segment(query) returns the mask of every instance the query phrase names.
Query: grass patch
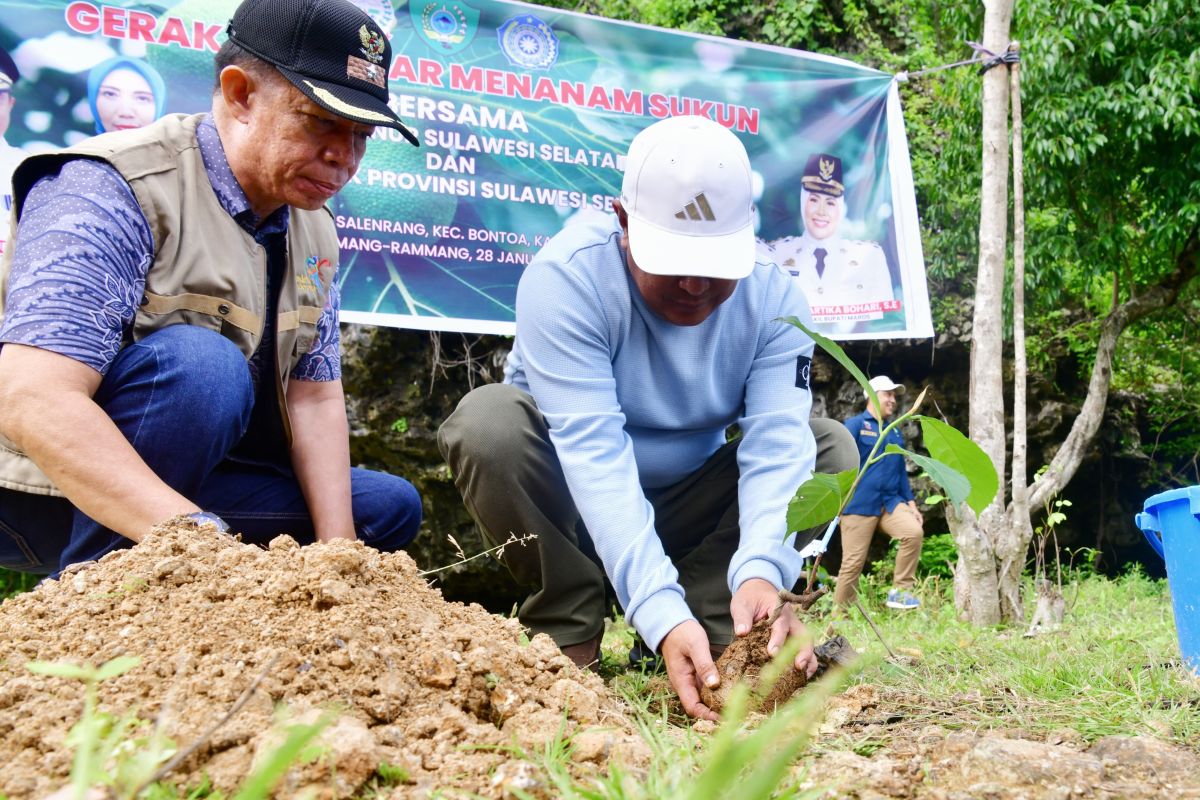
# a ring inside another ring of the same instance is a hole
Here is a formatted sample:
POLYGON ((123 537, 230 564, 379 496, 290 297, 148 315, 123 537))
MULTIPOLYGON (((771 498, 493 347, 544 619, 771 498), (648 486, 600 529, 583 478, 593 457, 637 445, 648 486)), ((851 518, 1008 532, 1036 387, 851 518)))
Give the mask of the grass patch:
MULTIPOLYGON (((917 654, 916 663, 901 667, 883 661, 863 671, 855 681, 882 689, 909 719, 922 719, 951 728, 1013 728, 1042 733, 1070 728, 1089 741, 1112 734, 1148 734, 1193 747, 1200 738, 1200 684, 1182 668, 1166 581, 1150 579, 1136 569, 1117 579, 1091 576, 1065 588, 1070 607, 1061 630, 1024 639, 1022 627, 977 628, 957 619, 946 582, 931 578, 921 586, 922 609, 899 613, 883 607, 884 586, 865 578, 860 584, 860 597, 892 649, 917 654)), ((854 612, 837 626, 859 649, 885 656, 884 649, 860 615, 854 612)))

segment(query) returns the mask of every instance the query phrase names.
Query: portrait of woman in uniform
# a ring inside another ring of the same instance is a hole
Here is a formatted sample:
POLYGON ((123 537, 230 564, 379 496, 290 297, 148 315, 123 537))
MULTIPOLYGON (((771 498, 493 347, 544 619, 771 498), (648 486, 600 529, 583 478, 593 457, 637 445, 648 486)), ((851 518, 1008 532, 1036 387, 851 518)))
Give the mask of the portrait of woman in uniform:
POLYGON ((843 166, 840 157, 825 153, 816 153, 808 159, 801 180, 801 214, 804 230, 802 235, 782 238, 770 243, 776 262, 800 281, 812 309, 814 322, 825 329, 842 333, 853 331, 860 323, 881 318, 885 312, 897 309, 890 271, 883 248, 877 242, 842 238, 840 231, 846 212, 843 166))

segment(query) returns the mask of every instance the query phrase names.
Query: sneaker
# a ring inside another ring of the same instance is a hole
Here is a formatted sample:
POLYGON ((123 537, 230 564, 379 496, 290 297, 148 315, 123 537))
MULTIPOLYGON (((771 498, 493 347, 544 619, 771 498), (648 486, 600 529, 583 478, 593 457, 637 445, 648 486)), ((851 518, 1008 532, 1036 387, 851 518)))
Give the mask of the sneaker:
POLYGON ((886 605, 888 608, 904 610, 915 609, 920 607, 920 602, 918 598, 906 590, 902 589, 894 588, 887 593, 886 605))

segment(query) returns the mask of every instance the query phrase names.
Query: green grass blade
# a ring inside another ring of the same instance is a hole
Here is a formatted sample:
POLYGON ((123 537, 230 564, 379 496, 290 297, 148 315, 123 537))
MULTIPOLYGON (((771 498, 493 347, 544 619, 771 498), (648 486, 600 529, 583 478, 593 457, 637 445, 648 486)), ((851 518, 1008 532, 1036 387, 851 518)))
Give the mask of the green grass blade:
POLYGON ((266 760, 245 782, 234 797, 234 800, 265 800, 269 797, 274 786, 286 773, 289 768, 300 759, 308 746, 333 719, 332 715, 322 715, 318 722, 308 725, 294 725, 289 728, 284 742, 272 752, 266 760))

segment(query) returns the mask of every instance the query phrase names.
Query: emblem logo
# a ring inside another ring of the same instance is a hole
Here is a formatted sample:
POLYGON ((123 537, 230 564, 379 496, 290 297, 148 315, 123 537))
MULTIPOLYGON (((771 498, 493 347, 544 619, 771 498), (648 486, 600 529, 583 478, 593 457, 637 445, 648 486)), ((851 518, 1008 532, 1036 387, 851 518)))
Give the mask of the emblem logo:
POLYGON ((383 58, 386 46, 386 40, 381 32, 369 29, 364 23, 359 32, 360 40, 363 46, 360 50, 369 62, 379 64, 383 58))
POLYGON ((807 390, 810 388, 811 357, 801 355, 797 357, 795 387, 807 390))
POLYGON ((312 256, 306 258, 305 273, 296 275, 297 289, 314 291, 320 294, 331 279, 333 266, 329 259, 312 256))
POLYGON ((559 54, 559 41, 550 26, 536 16, 525 14, 508 19, 496 30, 501 50, 512 66, 543 70, 547 69, 555 63, 559 54))
POLYGON ((464 49, 472 42, 478 27, 480 11, 462 2, 424 2, 410 2, 409 9, 414 29, 423 40, 434 50, 443 54, 454 54, 464 49))
POLYGON ((709 203, 703 192, 699 194, 680 211, 675 213, 675 217, 679 219, 690 219, 696 221, 704 220, 710 222, 715 221, 715 216, 709 203))
POLYGON ((832 160, 821 158, 818 166, 820 178, 823 180, 828 181, 832 180, 834 173, 835 166, 832 160))

